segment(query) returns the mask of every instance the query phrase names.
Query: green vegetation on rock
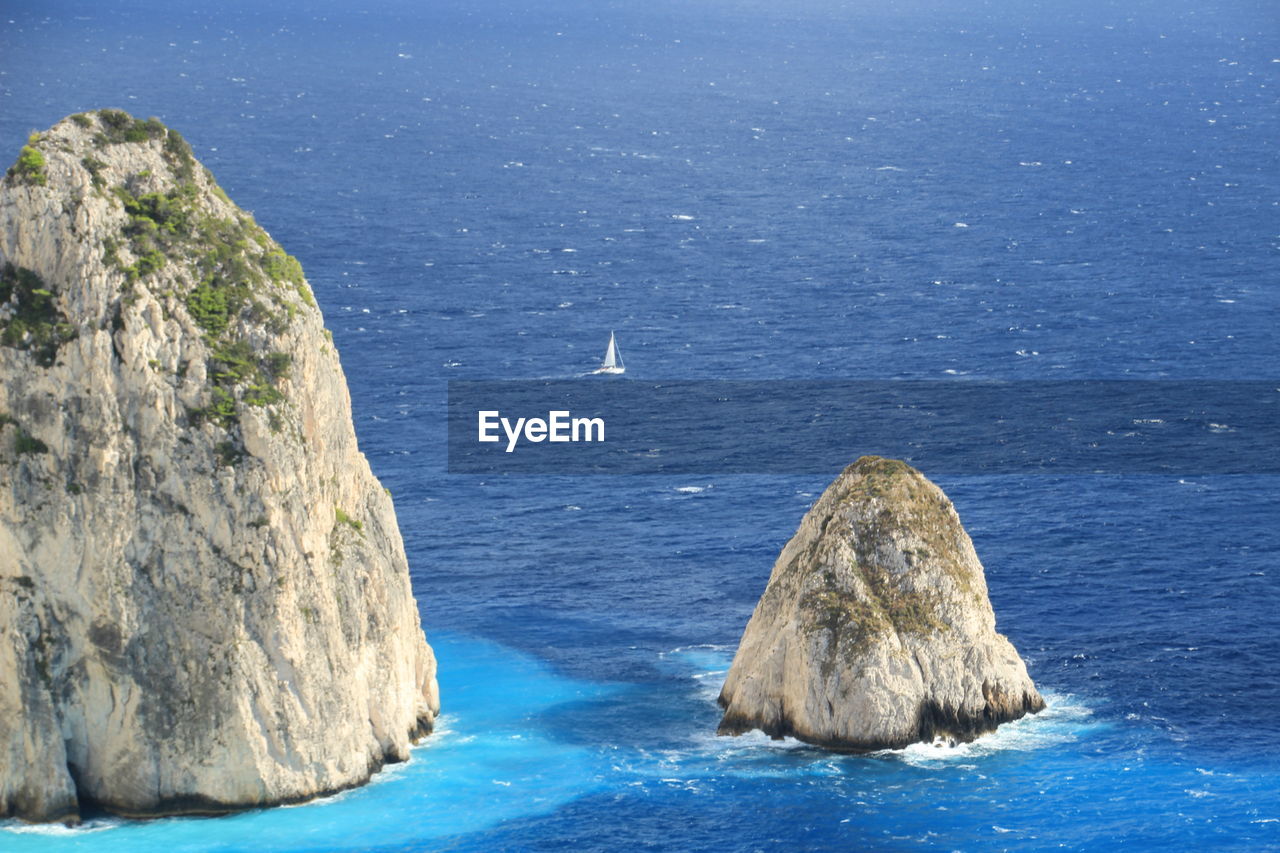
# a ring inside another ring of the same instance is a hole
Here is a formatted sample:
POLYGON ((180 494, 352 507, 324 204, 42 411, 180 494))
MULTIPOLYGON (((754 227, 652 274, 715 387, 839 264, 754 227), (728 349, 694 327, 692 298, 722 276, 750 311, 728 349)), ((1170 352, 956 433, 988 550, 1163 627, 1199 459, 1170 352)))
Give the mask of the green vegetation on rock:
POLYGON ((215 285, 213 281, 207 279, 191 291, 186 297, 186 306, 193 319, 204 331, 215 339, 226 331, 232 317, 238 314, 247 295, 247 289, 215 285))
POLYGON ((243 452, 239 446, 234 442, 228 440, 224 440, 216 445, 215 449, 220 466, 233 467, 243 458, 243 452))
POLYGON ((207 406, 201 409, 194 410, 190 413, 192 422, 196 425, 206 419, 228 429, 236 423, 238 419, 233 394, 220 385, 212 388, 212 402, 207 406))
POLYGON ((37 363, 46 368, 55 362, 59 348, 65 343, 76 338, 78 333, 57 305, 55 295, 36 272, 6 262, 0 270, 0 345, 6 346, 31 352, 37 363))
POLYGON ((280 251, 246 214, 221 220, 204 213, 184 228, 194 255, 188 257, 188 267, 198 274, 198 284, 188 292, 183 301, 194 322, 200 327, 211 350, 209 373, 215 392, 212 407, 200 412, 226 428, 235 422, 236 388, 244 387, 239 401, 248 406, 268 406, 285 400, 277 385, 288 376, 292 358, 286 352, 257 353, 239 333, 240 320, 262 324, 275 334, 284 332, 297 310, 291 290, 299 286, 290 279, 295 273, 301 283, 301 268, 295 259, 280 251), (253 248, 261 246, 260 234, 270 248, 260 255, 253 248))
POLYGON ((150 140, 164 137, 167 130, 162 122, 154 117, 145 120, 134 118, 122 110, 103 109, 96 112, 102 129, 95 137, 95 142, 99 148, 111 144, 146 142, 150 140))
POLYGON ((286 254, 282 249, 269 249, 263 257, 262 265, 265 273, 273 282, 299 284, 303 282, 303 272, 300 264, 295 257, 286 254))
POLYGON ((91 156, 87 156, 81 159, 81 165, 90 173, 93 186, 98 189, 102 189, 106 185, 101 173, 107 164, 100 160, 91 156))
MULTIPOLYGON (((163 154, 174 178, 170 188, 155 190, 156 176, 149 171, 139 172, 111 190, 129 218, 118 236, 103 239, 104 261, 124 273, 128 284, 144 279, 172 265, 181 270, 165 276, 178 286, 176 294, 202 332, 210 351, 208 373, 212 387, 209 405, 189 411, 193 425, 209 421, 229 430, 239 421, 238 406, 269 406, 285 399, 277 384, 287 377, 292 358, 283 352, 257 353, 244 335, 243 323, 263 325, 274 334, 282 334, 298 311, 298 302, 315 305, 297 259, 282 251, 248 215, 236 209, 230 216, 219 216, 197 185, 196 164, 187 141, 155 119, 138 120, 120 111, 106 110, 95 113, 103 130, 94 138, 99 146, 163 139, 163 154), (121 249, 127 247, 133 261, 127 264, 121 249)), ((81 161, 97 181, 106 165, 92 157, 81 161)), ((206 170, 207 191, 231 204, 206 170)))
MULTIPOLYGON (((164 266, 169 257, 191 238, 198 190, 191 184, 183 184, 165 193, 152 192, 136 197, 123 184, 113 190, 130 218, 122 233, 135 257, 135 263, 121 267, 129 281, 151 274, 164 266)), ((115 255, 115 263, 120 266, 119 257, 115 255)))
POLYGON ((17 427, 14 442, 14 452, 20 455, 24 454, 47 453, 49 448, 44 442, 34 437, 21 427, 17 427))
MULTIPOLYGON (((887 556, 886 547, 900 548, 907 568, 919 561, 928 561, 935 571, 944 572, 962 592, 972 593, 971 581, 950 556, 961 544, 947 540, 945 532, 951 529, 948 501, 920 475, 903 461, 864 456, 837 481, 840 485, 829 497, 832 516, 848 527, 851 552, 842 577, 829 569, 810 579, 809 591, 802 600, 802 606, 813 615, 809 626, 834 633, 831 649, 859 649, 876 636, 889 634, 926 636, 949 628, 942 614, 942 596, 938 590, 910 587, 908 574, 887 556), (918 541, 923 547, 907 543, 918 541)), ((827 562, 816 553, 808 553, 796 562, 797 569, 827 562)))
POLYGON ((341 507, 335 506, 335 519, 338 524, 344 524, 348 526, 352 529, 358 532, 363 532, 363 522, 350 517, 341 507))
MULTIPOLYGON (((243 407, 271 407, 286 400, 280 386, 290 374, 292 357, 256 342, 255 325, 276 336, 285 333, 301 308, 316 305, 298 260, 277 246, 249 215, 235 207, 205 169, 200 168, 184 138, 155 118, 138 119, 121 110, 107 110, 75 114, 70 120, 98 150, 75 149, 63 142, 59 151, 73 152, 100 197, 113 198, 126 216, 118 232, 102 235, 102 262, 123 274, 125 297, 110 312, 112 333, 124 331, 137 284, 143 283, 173 310, 175 302, 185 308, 207 345, 208 405, 189 410, 191 425, 210 422, 234 433, 243 407), (124 178, 120 165, 131 161, 109 153, 111 145, 146 145, 154 164, 157 152, 168 169, 151 165, 124 178)), ((62 345, 78 334, 59 308, 59 299, 35 272, 7 264, 0 279, 0 345, 31 351, 38 364, 52 366, 62 345)), ((34 133, 9 173, 10 179, 46 185, 48 138, 34 133)), ((274 431, 284 426, 281 414, 273 409, 268 415, 274 431)))
POLYGON ((23 147, 15 164, 8 170, 7 175, 11 178, 32 185, 45 185, 47 181, 46 169, 47 163, 43 154, 35 146, 40 142, 39 133, 32 133, 27 144, 23 147))
POLYGON ((175 174, 179 181, 186 183, 193 181, 194 175, 195 160, 190 146, 176 130, 167 129, 164 145, 164 150, 166 158, 174 169, 175 174))

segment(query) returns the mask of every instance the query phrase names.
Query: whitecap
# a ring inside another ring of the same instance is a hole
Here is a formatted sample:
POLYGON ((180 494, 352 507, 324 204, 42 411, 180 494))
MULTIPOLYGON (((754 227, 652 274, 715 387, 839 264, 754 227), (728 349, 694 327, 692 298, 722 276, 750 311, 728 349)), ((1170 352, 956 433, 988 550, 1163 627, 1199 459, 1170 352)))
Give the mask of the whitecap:
MULTIPOLYGON (((710 745, 717 747, 715 751, 725 754, 731 754, 755 751, 763 749, 773 751, 787 751, 812 749, 812 746, 789 736, 776 739, 759 730, 754 730, 729 738, 707 734, 710 745)), ((779 774, 784 772, 779 768, 779 774)))
POLYGON ((677 655, 685 652, 705 650, 719 652, 731 652, 737 647, 733 645, 723 644, 702 643, 676 647, 667 652, 660 653, 660 657, 665 657, 669 655, 677 655))
POLYGON ((126 822, 120 819, 109 818, 90 820, 74 826, 68 826, 61 824, 29 824, 16 821, 0 825, 0 832, 61 837, 72 837, 114 829, 126 825, 126 822))
POLYGON ((702 486, 682 486, 675 489, 677 492, 689 494, 696 494, 704 491, 708 487, 702 486))
POLYGON ((1045 691, 1044 696, 1047 706, 1040 714, 1030 715, 1002 725, 993 732, 984 735, 971 742, 951 744, 913 744, 899 750, 884 750, 872 754, 897 759, 913 766, 933 766, 939 763, 949 763, 962 759, 974 760, 1003 751, 1030 751, 1061 743, 1073 741, 1099 724, 1092 720, 1092 711, 1070 694, 1055 694, 1045 691))
POLYGON ((695 217, 691 215, 685 214, 672 214, 671 217, 673 220, 682 221, 692 221, 695 217))

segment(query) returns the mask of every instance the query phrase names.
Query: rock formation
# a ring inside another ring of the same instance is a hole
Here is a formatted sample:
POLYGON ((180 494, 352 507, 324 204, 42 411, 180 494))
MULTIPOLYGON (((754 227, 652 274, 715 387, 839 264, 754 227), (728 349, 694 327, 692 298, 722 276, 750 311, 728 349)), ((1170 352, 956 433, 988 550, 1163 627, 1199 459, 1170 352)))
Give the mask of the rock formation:
POLYGON ((72 116, 30 139, 0 187, 0 816, 74 821, 85 806, 128 816, 202 813, 297 801, 361 784, 385 763, 406 759, 411 742, 430 731, 438 706, 434 657, 423 635, 392 502, 357 448, 344 374, 300 266, 224 194, 178 134, 157 122, 107 110, 72 116))
POLYGON ((811 508, 777 560, 767 586, 744 633, 719 699, 725 711, 718 733, 736 735, 754 729, 842 751, 868 751, 939 739, 965 741, 1045 706, 1014 647, 997 632, 982 567, 952 505, 939 488, 904 462, 865 456, 844 470, 811 508))

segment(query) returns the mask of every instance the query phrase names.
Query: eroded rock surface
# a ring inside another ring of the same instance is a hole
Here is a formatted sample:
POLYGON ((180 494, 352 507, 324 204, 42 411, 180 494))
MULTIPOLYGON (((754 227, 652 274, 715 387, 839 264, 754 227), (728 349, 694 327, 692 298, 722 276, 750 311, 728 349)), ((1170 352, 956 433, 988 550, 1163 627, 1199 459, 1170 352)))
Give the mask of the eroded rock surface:
POLYGON ((0 744, 0 816, 73 821, 86 803, 134 816, 225 810, 301 800, 363 783, 385 763, 406 759, 411 742, 429 732, 438 709, 434 657, 421 628, 392 502, 357 447, 345 377, 300 266, 222 192, 176 131, 107 110, 70 117, 32 139, 0 185, 0 744))
POLYGON ((869 751, 941 739, 966 741, 1045 706, 1013 644, 997 632, 982 567, 952 505, 939 488, 905 462, 865 456, 844 470, 811 508, 780 555, 742 639, 719 699, 725 711, 718 733, 732 736, 757 728, 774 737, 792 736, 813 744, 846 751, 869 751))

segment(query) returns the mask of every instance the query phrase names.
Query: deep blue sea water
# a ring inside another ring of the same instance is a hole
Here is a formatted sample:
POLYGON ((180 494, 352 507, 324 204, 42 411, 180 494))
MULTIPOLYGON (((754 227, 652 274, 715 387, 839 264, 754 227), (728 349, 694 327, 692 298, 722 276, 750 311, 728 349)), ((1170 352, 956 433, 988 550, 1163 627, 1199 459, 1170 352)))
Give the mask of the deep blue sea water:
POLYGON ((897 3, 615 0, 381 2, 367 12, 327 0, 291 3, 7 2, 0 9, 0 148, 15 155, 26 135, 76 111, 113 105, 179 128, 229 193, 303 263, 342 355, 363 450, 394 496, 428 636, 438 652, 445 715, 439 733, 371 785, 325 802, 209 820, 95 821, 80 829, 4 827, 3 851, 419 850, 1104 849, 1280 849, 1280 482, 1269 476, 940 476, 984 560, 999 625, 1024 655, 1050 709, 967 746, 848 757, 763 738, 715 739, 717 687, 778 551, 831 476, 470 477, 444 473, 445 386, 448 379, 569 378, 593 367, 614 328, 633 376, 645 379, 1268 379, 1277 376, 1280 224, 1280 15, 1262 0, 1046 3, 925 0, 897 3))

